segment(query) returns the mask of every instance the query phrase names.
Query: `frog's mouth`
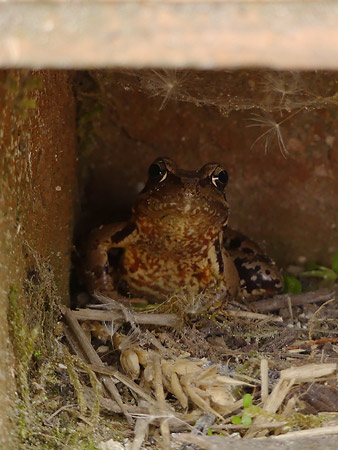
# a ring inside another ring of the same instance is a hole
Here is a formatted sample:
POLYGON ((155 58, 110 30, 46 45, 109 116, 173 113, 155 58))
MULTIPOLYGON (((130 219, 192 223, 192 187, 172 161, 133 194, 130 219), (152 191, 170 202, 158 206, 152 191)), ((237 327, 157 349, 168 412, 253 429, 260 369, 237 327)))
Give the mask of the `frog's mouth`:
POLYGON ((170 207, 157 210, 151 209, 148 208, 142 212, 145 214, 138 214, 137 221, 140 225, 143 221, 150 222, 156 227, 166 233, 172 234, 179 233, 187 233, 187 230, 197 229, 204 230, 211 229, 209 228, 220 229, 227 224, 228 217, 209 210, 190 208, 178 207, 170 207))
POLYGON ((213 220, 217 218, 221 219, 226 219, 227 215, 224 211, 224 207, 220 208, 218 204, 212 201, 203 203, 190 201, 182 201, 169 204, 164 204, 160 202, 150 203, 149 201, 147 204, 139 203, 134 209, 134 213, 136 217, 144 216, 156 220, 161 219, 169 216, 174 217, 179 220, 180 219, 189 220, 189 217, 196 217, 200 216, 201 220, 208 220, 208 218, 213 218, 213 220))

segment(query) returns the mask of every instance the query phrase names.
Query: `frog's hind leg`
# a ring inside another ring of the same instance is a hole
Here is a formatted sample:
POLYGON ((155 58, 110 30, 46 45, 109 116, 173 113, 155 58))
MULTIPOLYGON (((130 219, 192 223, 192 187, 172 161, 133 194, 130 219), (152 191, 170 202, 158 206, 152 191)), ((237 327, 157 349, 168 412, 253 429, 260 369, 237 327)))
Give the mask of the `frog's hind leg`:
POLYGON ((114 285, 108 258, 108 251, 113 248, 123 248, 130 239, 135 229, 135 225, 130 223, 122 222, 103 226, 91 232, 85 248, 84 267, 84 276, 86 287, 90 293, 99 292, 108 296, 117 291, 114 285))
POLYGON ((240 292, 246 298, 254 298, 260 296, 271 296, 282 292, 284 285, 283 278, 275 263, 272 259, 265 255, 258 245, 242 234, 230 228, 225 228, 223 235, 223 244, 229 253, 233 260, 237 269, 240 279, 240 292))

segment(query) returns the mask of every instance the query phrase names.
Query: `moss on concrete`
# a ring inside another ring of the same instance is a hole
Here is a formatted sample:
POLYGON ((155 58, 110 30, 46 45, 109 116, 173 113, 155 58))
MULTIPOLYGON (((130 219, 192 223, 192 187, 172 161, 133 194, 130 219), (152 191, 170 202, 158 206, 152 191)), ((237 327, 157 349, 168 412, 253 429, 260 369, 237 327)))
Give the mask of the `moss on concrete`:
POLYGON ((53 356, 55 352, 55 338, 59 314, 57 304, 67 301, 72 232, 73 210, 75 192, 75 108, 69 75, 64 72, 38 72, 14 70, 0 72, 0 151, 0 303, 1 313, 0 324, 1 358, 0 375, 2 382, 0 388, 0 415, 4 425, 0 428, 0 443, 3 448, 17 448, 17 439, 26 439, 35 429, 30 426, 38 419, 39 411, 35 406, 37 373, 46 378, 53 372, 53 356))

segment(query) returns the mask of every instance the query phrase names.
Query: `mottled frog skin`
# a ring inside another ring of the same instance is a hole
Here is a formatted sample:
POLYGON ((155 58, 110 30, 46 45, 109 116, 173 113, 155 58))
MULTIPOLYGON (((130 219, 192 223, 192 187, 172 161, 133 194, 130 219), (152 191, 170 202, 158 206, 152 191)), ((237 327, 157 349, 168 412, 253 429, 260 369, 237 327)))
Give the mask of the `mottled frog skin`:
POLYGON ((118 223, 103 226, 91 233, 87 246, 85 258, 85 269, 88 288, 91 292, 97 291, 107 295, 115 291, 122 280, 127 285, 131 296, 143 297, 153 301, 160 301, 181 289, 188 289, 192 294, 197 294, 211 287, 216 288, 219 299, 234 298, 238 293, 245 297, 265 296, 281 292, 283 285, 283 280, 273 261, 264 254, 258 246, 243 235, 228 228, 229 206, 226 199, 225 190, 228 180, 228 174, 216 163, 205 164, 199 171, 188 171, 179 169, 174 161, 168 158, 158 158, 149 166, 148 180, 144 189, 138 196, 132 210, 132 216, 128 222, 118 223), (119 261, 119 269, 112 272, 108 257, 108 251, 114 248, 124 249, 119 261))

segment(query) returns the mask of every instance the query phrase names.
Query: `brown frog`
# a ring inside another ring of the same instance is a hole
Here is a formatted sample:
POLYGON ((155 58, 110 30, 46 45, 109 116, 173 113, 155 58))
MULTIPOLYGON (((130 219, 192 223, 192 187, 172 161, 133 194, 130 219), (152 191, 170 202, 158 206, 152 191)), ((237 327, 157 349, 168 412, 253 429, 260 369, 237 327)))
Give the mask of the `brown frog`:
POLYGON ((283 288, 283 279, 272 260, 266 256, 256 244, 243 235, 228 228, 229 207, 225 195, 228 178, 227 172, 216 163, 208 163, 197 171, 188 171, 179 169, 174 161, 168 158, 158 158, 149 166, 147 185, 137 197, 130 221, 102 226, 91 234, 87 247, 85 259, 85 268, 89 290, 101 292, 108 295, 116 290, 117 284, 121 280, 127 284, 131 296, 138 296, 159 302, 180 289, 187 289, 191 292, 197 294, 211 287, 217 288, 219 298, 233 298, 239 293, 246 297, 262 295, 270 295, 280 292, 283 288), (112 272, 107 252, 113 248, 123 249, 119 262, 119 269, 112 272))

